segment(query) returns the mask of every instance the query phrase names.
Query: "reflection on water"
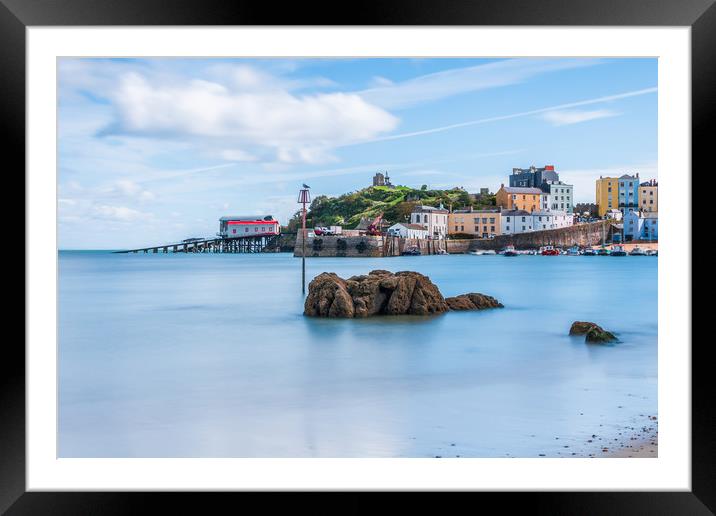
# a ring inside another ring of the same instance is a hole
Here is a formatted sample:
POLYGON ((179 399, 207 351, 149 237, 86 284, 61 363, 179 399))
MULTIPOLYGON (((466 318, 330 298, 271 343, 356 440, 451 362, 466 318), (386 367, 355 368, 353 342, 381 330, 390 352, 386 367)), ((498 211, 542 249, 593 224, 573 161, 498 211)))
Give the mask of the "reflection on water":
POLYGON ((446 296, 474 291, 496 296, 506 308, 479 312, 457 312, 431 318, 403 317, 356 320, 322 320, 302 317, 300 261, 287 254, 247 255, 116 255, 98 252, 60 252, 60 371, 59 454, 65 457, 444 457, 567 456, 584 450, 592 433, 611 437, 646 414, 657 414, 657 258, 641 257, 442 256, 381 259, 307 259, 307 277, 329 270, 345 277, 374 269, 413 270, 429 275, 446 296), (566 334, 573 320, 590 320, 616 332, 622 341, 616 346, 593 346, 566 334))

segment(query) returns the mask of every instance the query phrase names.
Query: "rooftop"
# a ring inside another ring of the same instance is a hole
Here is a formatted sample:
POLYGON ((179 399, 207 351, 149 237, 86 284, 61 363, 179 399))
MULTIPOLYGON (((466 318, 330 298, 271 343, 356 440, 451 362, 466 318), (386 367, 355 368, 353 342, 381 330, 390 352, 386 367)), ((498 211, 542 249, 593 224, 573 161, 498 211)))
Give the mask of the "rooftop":
POLYGON ((504 216, 529 216, 532 214, 531 213, 524 210, 502 210, 501 215, 504 216))
POLYGON ((413 213, 420 212, 425 212, 444 213, 448 213, 448 210, 442 207, 438 208, 430 206, 424 206, 420 205, 422 206, 417 206, 413 209, 413 213))
POLYGON ((503 190, 508 193, 519 194, 541 194, 543 193, 540 188, 528 187, 516 187, 502 186, 503 190))
POLYGON ((535 211, 531 212, 531 215, 546 216, 565 216, 567 213, 563 211, 556 211, 542 210, 540 211, 535 211))
POLYGON ((482 213, 499 213, 501 209, 474 210, 476 209, 463 209, 461 210, 455 210, 451 213, 457 214, 482 213))
POLYGON ((270 221, 275 219, 270 215, 228 215, 220 217, 220 221, 250 221, 263 220, 270 221))

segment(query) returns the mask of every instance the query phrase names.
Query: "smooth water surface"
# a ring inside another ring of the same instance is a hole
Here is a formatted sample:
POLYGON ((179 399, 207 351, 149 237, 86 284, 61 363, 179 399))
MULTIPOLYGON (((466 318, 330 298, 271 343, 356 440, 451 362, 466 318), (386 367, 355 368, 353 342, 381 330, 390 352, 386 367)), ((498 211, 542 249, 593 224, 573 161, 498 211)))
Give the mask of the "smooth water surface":
POLYGON ((226 254, 119 254, 65 251, 59 253, 59 456, 66 457, 518 457, 586 455, 599 447, 586 441, 594 434, 610 441, 657 410, 657 257, 430 256, 386 258, 308 258, 307 279, 327 270, 345 277, 374 269, 413 270, 428 275, 446 296, 476 291, 497 297, 506 308, 476 312, 453 312, 434 317, 382 317, 360 320, 332 320, 304 318, 300 260, 289 254, 232 255, 226 254), (572 321, 591 320, 618 334, 621 342, 613 346, 587 345, 582 337, 567 336, 572 321))

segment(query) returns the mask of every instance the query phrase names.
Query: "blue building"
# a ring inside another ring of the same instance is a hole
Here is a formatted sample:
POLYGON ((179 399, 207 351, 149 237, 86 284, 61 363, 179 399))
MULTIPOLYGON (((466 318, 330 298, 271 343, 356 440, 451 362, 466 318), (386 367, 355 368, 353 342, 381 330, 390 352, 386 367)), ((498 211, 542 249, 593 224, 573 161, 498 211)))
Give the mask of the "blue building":
POLYGON ((627 241, 637 240, 658 241, 658 213, 650 212, 640 212, 635 210, 626 212, 623 221, 623 226, 624 240, 627 241))
POLYGON ((637 172, 636 176, 626 175, 628 174, 623 175, 618 178, 618 206, 623 215, 625 216, 627 212, 639 210, 639 175, 637 172))

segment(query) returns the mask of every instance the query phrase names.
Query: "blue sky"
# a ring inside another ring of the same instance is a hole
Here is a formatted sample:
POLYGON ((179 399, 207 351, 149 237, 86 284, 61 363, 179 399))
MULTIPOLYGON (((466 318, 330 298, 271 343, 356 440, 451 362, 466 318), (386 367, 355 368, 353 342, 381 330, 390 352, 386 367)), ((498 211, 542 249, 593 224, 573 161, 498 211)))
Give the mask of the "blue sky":
POLYGON ((575 185, 575 202, 594 202, 594 180, 600 176, 639 172, 642 179, 657 178, 657 59, 649 59, 127 59, 70 59, 59 61, 59 158, 58 201, 60 249, 116 249, 177 241, 187 237, 211 235, 217 231, 219 217, 226 214, 272 214, 284 224, 295 210, 297 190, 304 181, 312 186, 312 195, 338 195, 370 185, 374 172, 387 170, 395 184, 441 188, 461 186, 472 192, 484 186, 496 192, 514 167, 554 165, 562 180, 575 185))

